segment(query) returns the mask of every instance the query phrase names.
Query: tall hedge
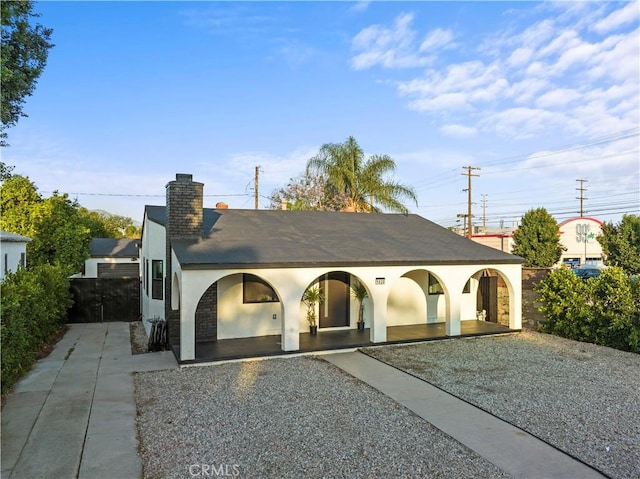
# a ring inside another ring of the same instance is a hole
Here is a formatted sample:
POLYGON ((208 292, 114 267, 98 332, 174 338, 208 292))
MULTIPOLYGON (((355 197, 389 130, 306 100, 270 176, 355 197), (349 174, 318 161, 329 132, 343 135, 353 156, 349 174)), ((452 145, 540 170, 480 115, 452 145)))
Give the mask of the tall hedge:
POLYGON ((1 339, 1 369, 2 393, 6 392, 20 377, 28 371, 36 360, 40 351, 65 325, 67 310, 71 305, 72 300, 69 288, 69 280, 64 269, 59 266, 43 265, 29 269, 21 269, 14 273, 9 273, 1 285, 0 303, 1 339))
POLYGON ((605 268, 597 278, 591 278, 585 281, 579 278, 568 268, 561 268, 553 272, 537 285, 536 289, 543 304, 540 310, 547 317, 540 327, 541 331, 558 335, 571 339, 607 346, 622 350, 640 353, 640 279, 631 276, 618 267, 605 268))

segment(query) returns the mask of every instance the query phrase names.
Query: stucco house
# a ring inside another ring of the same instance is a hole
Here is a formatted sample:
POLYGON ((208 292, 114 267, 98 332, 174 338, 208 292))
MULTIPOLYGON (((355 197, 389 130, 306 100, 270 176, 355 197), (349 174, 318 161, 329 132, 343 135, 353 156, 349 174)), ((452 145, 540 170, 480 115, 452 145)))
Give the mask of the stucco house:
POLYGON ((478 310, 496 302, 496 279, 502 286, 505 301, 501 301, 506 331, 521 329, 521 258, 468 240, 417 215, 349 213, 317 211, 255 210, 203 208, 203 183, 194 182, 190 174, 177 174, 175 180, 166 184, 166 206, 149 206, 145 208, 140 256, 142 314, 144 318, 163 318, 167 321, 171 346, 181 363, 211 359, 220 345, 249 340, 252 347, 259 347, 261 339, 271 338, 282 353, 300 351, 310 340, 303 295, 308 288, 319 286, 325 299, 317 306, 319 337, 331 337, 338 342, 349 335, 358 334, 362 343, 385 343, 400 328, 440 327, 444 336, 459 336, 467 323, 478 323, 478 310), (369 296, 365 299, 365 330, 356 332, 358 306, 351 292, 356 284, 364 285, 369 296))
POLYGON ((0 273, 0 280, 4 279, 7 273, 17 271, 18 268, 26 266, 26 246, 32 240, 28 237, 3 231, 0 231, 0 254, 1 258, 0 273))

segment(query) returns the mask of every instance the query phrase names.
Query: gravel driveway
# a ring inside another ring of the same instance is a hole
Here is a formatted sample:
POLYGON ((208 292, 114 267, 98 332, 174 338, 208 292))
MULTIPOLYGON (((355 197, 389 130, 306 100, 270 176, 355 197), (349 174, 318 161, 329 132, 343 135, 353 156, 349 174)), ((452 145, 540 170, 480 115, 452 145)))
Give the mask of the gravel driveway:
POLYGON ((250 478, 373 478, 377 477, 480 478, 508 477, 493 465, 381 393, 322 360, 309 358, 292 358, 248 362, 138 374, 135 380, 138 411, 138 427, 145 478, 235 477, 250 478))
POLYGON ((364 352, 421 378, 537 436, 615 478, 640 478, 640 355, 534 332, 522 332, 514 335, 478 337, 409 345, 367 348, 364 352))
MULTIPOLYGON (((145 478, 177 478, 229 476, 265 478, 383 477, 476 478, 506 477, 502 471, 384 395, 324 361, 307 357, 246 362, 139 374, 135 378, 140 446, 145 478)), ((423 378, 538 436, 616 478, 640 478, 640 380, 640 356, 536 333, 523 332, 515 335, 436 341, 421 344, 367 348, 367 353, 423 378)))

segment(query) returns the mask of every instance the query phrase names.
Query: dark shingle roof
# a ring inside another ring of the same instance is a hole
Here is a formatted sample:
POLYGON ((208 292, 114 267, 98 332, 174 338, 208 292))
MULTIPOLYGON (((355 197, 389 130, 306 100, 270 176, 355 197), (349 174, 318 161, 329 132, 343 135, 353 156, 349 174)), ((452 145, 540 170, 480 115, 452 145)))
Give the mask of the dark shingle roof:
MULTIPOLYGON (((344 266, 453 264, 519 264, 523 262, 521 258, 471 241, 417 215, 348 213, 310 211, 204 209, 203 239, 194 240, 182 239, 173 241, 172 245, 179 261, 186 268, 271 267, 301 267, 319 265, 344 266)), ((162 225, 165 221, 165 207, 146 207, 148 218, 162 225)))
POLYGON ((132 239, 95 238, 91 240, 89 252, 91 257, 138 257, 138 249, 136 245, 140 240, 132 239))

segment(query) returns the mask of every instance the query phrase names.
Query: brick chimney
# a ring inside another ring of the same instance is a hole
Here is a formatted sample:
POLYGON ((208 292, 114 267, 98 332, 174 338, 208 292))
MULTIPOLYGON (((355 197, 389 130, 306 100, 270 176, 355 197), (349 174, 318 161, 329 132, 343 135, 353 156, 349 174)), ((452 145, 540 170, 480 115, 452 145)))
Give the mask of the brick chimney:
POLYGON ((203 183, 193 182, 191 174, 176 174, 176 180, 169 182, 166 186, 166 217, 167 237, 182 238, 202 237, 203 205, 203 183))
POLYGON ((178 239, 194 239, 202 237, 203 233, 203 183, 193 182, 191 174, 176 174, 176 179, 166 184, 166 242, 164 303, 165 307, 165 318, 167 322, 169 341, 171 345, 180 346, 180 310, 173 310, 171 305, 173 276, 171 265, 171 257, 172 241, 178 239))

